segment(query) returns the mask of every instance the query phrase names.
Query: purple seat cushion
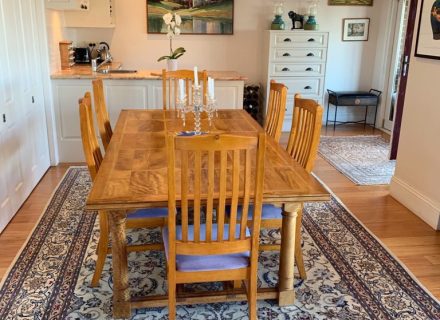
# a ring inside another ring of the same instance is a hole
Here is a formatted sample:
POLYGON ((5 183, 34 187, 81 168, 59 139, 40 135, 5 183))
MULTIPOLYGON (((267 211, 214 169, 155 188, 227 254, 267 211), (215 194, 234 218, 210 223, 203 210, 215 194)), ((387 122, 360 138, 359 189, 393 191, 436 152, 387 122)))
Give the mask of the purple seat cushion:
MULTIPOLYGON (((249 266, 250 251, 247 251, 242 253, 221 255, 176 255, 176 267, 178 271, 185 272, 205 271, 228 270, 244 268, 249 266)), ((163 240, 167 259, 168 257, 168 248, 169 238, 168 227, 165 227, 163 231, 163 240)), ((200 233, 201 241, 206 240, 206 225, 201 224, 200 227, 200 233)), ((188 240, 194 240, 194 228, 191 224, 188 228, 188 240)), ((217 224, 212 224, 212 240, 217 240, 217 224)), ((176 235, 178 240, 182 239, 182 226, 176 226, 176 235)), ((225 240, 229 238, 229 226, 225 223, 224 238, 225 240)), ((240 232, 239 225, 237 225, 236 234, 238 236, 240 232)), ((248 228, 246 228, 246 233, 247 237, 250 237, 250 232, 248 228)))
POLYGON ((141 209, 134 211, 134 212, 127 215, 127 219, 132 219, 153 218, 164 218, 168 217, 168 208, 149 208, 147 209, 141 209))
MULTIPOLYGON (((262 220, 277 219, 282 219, 282 209, 273 205, 269 204, 263 204, 262 209, 262 220)), ((253 205, 249 205, 248 219, 252 219, 253 209, 253 205)), ((241 216, 242 212, 242 206, 238 206, 237 212, 237 216, 238 220, 241 216)), ((227 207, 227 213, 230 214, 230 207, 227 207)))

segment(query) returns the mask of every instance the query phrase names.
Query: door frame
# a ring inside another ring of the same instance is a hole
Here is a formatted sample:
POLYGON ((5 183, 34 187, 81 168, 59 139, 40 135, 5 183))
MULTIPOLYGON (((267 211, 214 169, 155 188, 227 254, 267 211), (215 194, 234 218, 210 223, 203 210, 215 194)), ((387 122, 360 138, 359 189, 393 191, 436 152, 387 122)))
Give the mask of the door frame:
POLYGON ((45 0, 35 0, 37 22, 38 28, 37 35, 38 33, 38 39, 37 41, 40 54, 40 60, 42 73, 40 77, 43 85, 44 105, 45 105, 47 132, 49 149, 50 163, 53 167, 59 163, 58 145, 57 144, 55 122, 55 116, 53 98, 51 80, 50 75, 51 77, 50 57, 46 18, 45 0))
POLYGON ((415 29, 416 31, 416 21, 418 5, 418 0, 411 0, 410 3, 408 21, 404 49, 404 60, 406 59, 405 65, 402 69, 398 93, 395 115, 394 124, 391 141, 391 146, 390 159, 393 160, 397 159, 398 148, 400 137, 401 127, 403 115, 407 83, 410 70, 410 66, 412 51, 415 29))

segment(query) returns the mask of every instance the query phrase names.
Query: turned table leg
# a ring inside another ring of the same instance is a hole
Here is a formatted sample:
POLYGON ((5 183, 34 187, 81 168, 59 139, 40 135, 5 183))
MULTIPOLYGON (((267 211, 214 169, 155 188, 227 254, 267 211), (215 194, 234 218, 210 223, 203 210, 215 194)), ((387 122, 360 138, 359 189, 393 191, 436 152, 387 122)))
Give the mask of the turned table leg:
POLYGON ((278 302, 280 306, 284 306, 293 305, 295 300, 294 283, 294 269, 295 255, 296 221, 299 210, 301 210, 301 203, 291 203, 283 205, 283 211, 281 247, 280 254, 279 283, 278 282, 279 300, 278 302))
POLYGON ((130 295, 128 276, 127 246, 125 229, 126 215, 126 211, 111 211, 109 214, 109 220, 112 239, 112 252, 113 274, 113 319, 130 318, 131 314, 130 295))

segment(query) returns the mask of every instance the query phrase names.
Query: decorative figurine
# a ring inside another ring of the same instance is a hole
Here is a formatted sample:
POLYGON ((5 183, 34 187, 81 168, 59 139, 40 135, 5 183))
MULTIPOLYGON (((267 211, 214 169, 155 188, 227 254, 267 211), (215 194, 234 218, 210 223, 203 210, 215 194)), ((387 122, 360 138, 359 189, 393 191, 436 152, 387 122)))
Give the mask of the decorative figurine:
POLYGON ((299 29, 303 29, 303 20, 305 18, 301 15, 293 11, 290 11, 288 14, 290 19, 292 20, 292 26, 291 30, 299 29))

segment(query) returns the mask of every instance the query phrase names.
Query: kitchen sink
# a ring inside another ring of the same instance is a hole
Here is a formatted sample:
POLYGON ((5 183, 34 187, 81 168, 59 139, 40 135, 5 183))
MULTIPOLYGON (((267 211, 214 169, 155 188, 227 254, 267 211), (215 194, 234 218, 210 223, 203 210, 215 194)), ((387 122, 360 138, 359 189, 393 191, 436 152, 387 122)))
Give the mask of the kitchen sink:
POLYGON ((97 71, 98 73, 107 74, 124 74, 133 73, 137 73, 137 70, 133 70, 117 69, 101 69, 97 71))

